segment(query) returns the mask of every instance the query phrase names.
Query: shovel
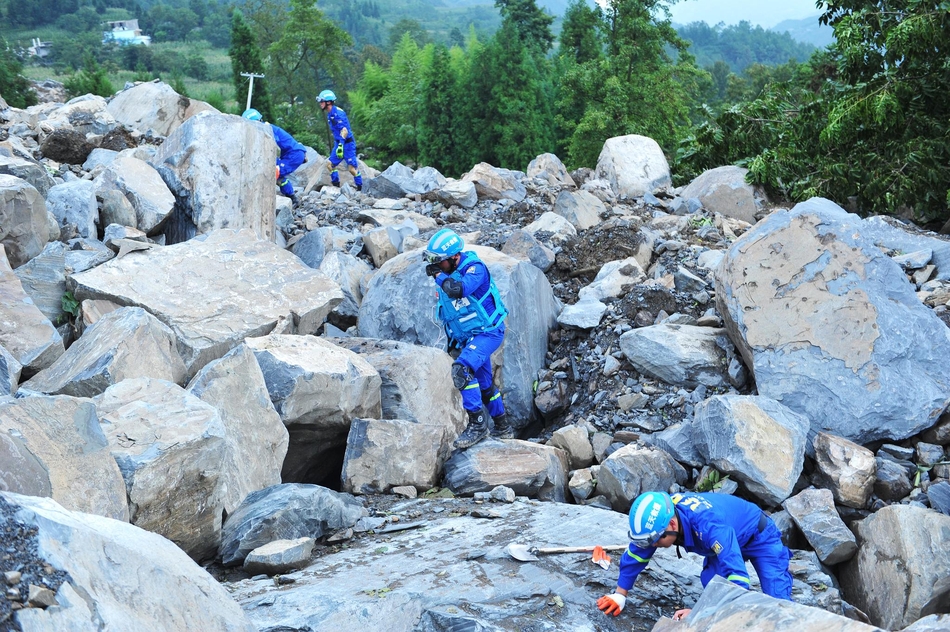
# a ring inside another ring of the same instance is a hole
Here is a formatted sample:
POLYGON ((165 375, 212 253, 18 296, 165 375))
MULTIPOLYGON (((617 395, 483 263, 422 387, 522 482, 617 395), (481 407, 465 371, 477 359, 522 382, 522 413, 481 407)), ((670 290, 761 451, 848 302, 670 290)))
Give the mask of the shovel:
MULTIPOLYGON (((566 547, 538 548, 522 544, 511 543, 505 547, 505 552, 513 558, 517 560, 525 562, 538 560, 537 554, 575 553, 592 552, 596 546, 566 547)), ((604 551, 622 551, 627 549, 629 545, 609 545, 601 547, 604 551)))

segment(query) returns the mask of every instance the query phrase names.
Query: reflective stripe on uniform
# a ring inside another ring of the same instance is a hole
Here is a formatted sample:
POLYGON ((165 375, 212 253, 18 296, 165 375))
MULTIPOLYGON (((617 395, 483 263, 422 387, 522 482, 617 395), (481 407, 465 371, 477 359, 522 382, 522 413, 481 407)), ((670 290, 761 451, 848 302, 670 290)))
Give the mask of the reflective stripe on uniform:
POLYGON ((632 553, 631 554, 629 550, 630 549, 626 550, 624 554, 631 557, 639 562, 646 564, 649 560, 632 553))
POLYGON ((750 584, 750 580, 748 577, 744 577, 739 575, 732 574, 725 578, 729 581, 738 581, 742 582, 746 584, 750 584))

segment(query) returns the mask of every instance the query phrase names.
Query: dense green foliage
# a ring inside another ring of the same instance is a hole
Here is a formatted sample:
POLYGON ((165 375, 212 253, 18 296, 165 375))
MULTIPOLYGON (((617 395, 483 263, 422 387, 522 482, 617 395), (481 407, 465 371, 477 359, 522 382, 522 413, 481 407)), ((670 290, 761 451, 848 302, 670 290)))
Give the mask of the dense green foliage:
POLYGON ((114 88, 107 78, 105 69, 99 65, 91 54, 86 54, 83 61, 83 68, 64 82, 65 91, 70 98, 87 94, 94 94, 100 96, 111 96, 114 92, 114 88))
POLYGON ((690 52, 696 59, 698 65, 705 68, 711 66, 718 61, 725 62, 732 72, 741 72, 753 64, 760 64, 769 66, 783 64, 791 60, 805 62, 815 50, 814 46, 793 40, 787 33, 775 33, 743 21, 736 25, 725 26, 721 25, 711 26, 703 22, 696 22, 677 29, 679 36, 690 42, 690 52))
POLYGON ((0 95, 11 107, 23 108, 33 105, 37 102, 36 94, 30 89, 30 83, 21 75, 22 65, 8 48, 4 39, 0 36, 0 95))
POLYGON ((822 19, 834 27, 837 43, 832 53, 817 55, 788 82, 772 84, 752 101, 736 105, 703 123, 681 145, 676 164, 677 175, 684 180, 706 168, 733 163, 748 165, 752 178, 795 201, 818 195, 846 205, 849 200, 863 213, 912 214, 919 220, 947 220, 950 197, 950 107, 945 96, 950 88, 950 2, 901 2, 861 0, 831 1, 822 19))

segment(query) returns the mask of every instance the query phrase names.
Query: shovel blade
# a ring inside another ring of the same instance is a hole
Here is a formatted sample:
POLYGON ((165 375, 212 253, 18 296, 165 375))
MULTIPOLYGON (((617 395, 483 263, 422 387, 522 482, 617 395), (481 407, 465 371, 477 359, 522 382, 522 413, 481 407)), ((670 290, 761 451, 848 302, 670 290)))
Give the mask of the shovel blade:
POLYGON ((511 543, 506 546, 505 550, 508 555, 517 560, 525 562, 532 561, 537 561, 538 559, 535 555, 530 552, 530 549, 527 545, 511 543))

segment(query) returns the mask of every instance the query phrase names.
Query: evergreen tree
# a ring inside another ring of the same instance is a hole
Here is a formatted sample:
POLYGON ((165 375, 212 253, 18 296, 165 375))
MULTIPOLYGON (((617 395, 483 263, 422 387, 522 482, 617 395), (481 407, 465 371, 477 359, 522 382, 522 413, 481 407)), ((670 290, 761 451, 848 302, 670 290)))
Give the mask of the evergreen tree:
POLYGON ((463 167, 459 167, 456 155, 456 145, 453 133, 455 126, 454 98, 454 86, 455 82, 450 64, 449 51, 442 45, 437 45, 434 50, 432 62, 423 78, 418 131, 419 156, 422 163, 434 167, 447 174, 458 174, 463 167))
MULTIPOLYGON (((246 104, 246 97, 248 89, 248 78, 242 76, 241 73, 264 74, 264 67, 261 57, 261 52, 250 28, 240 11, 235 10, 232 17, 230 57, 232 68, 232 79, 235 89, 235 98, 239 104, 246 104)), ((251 106, 260 111, 265 120, 272 121, 271 101, 264 79, 255 78, 251 106)))
POLYGON ((498 166, 521 170, 538 154, 553 151, 554 143, 547 73, 542 57, 533 53, 536 49, 525 45, 514 22, 505 20, 499 30, 473 60, 470 81, 466 86, 471 114, 465 121, 469 140, 470 160, 469 165, 483 161, 498 166))
POLYGON ((579 64, 594 60, 602 55, 603 40, 600 28, 602 23, 602 13, 599 6, 589 6, 585 0, 571 0, 566 10, 559 39, 560 47, 560 54, 579 64))
POLYGON ((528 45, 538 46, 542 53, 546 53, 551 47, 555 39, 550 28, 554 18, 536 5, 535 0, 495 0, 495 5, 500 11, 504 23, 508 24, 511 28, 508 35, 515 35, 528 45))

